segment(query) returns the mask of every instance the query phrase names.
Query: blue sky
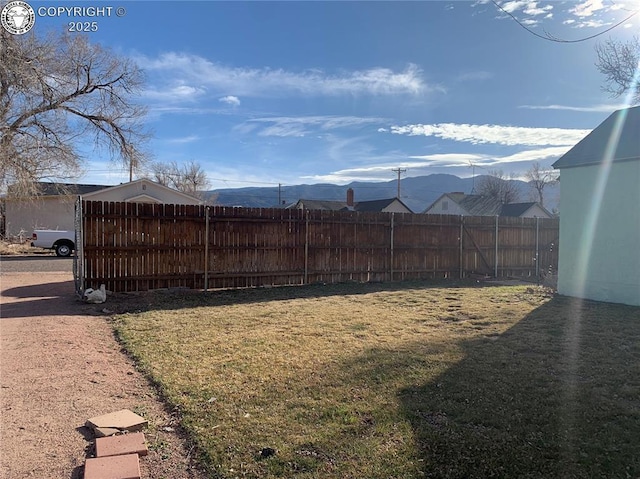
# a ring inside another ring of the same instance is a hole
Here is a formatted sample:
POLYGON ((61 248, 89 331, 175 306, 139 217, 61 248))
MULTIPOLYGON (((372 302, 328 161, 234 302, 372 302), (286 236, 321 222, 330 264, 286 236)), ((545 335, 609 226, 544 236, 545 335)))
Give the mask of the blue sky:
MULTIPOLYGON (((558 43, 537 38, 488 1, 345 2, 216 2, 212 1, 62 2, 30 2, 33 7, 67 5, 123 7, 125 15, 94 18, 37 16, 36 33, 67 26, 70 21, 98 21, 98 32, 89 33, 90 39, 134 60, 146 71, 147 84, 140 101, 149 107, 148 126, 154 135, 148 147, 155 161, 198 162, 211 180, 211 188, 330 182, 344 184, 354 180, 390 181, 396 177, 392 169, 406 168, 405 177, 441 173, 471 176, 473 163, 477 174, 494 169, 521 175, 535 161, 548 166, 616 109, 624 105, 625 98, 612 99, 600 89, 604 79, 595 66, 595 43, 610 37, 625 40, 640 32, 640 13, 597 39, 575 43, 558 43)), ((574 41, 603 31, 640 9, 640 0, 591 0, 584 2, 500 1, 500 6, 536 33, 574 41)), ((83 183, 116 184, 128 179, 127 172, 114 166, 99 152, 90 152, 83 183)))

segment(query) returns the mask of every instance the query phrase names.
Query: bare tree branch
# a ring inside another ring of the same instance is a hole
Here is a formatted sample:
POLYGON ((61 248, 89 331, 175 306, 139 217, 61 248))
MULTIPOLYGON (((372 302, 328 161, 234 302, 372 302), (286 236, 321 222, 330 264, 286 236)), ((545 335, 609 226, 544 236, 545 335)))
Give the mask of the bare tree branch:
POLYGON ((532 166, 525 174, 530 186, 535 192, 537 197, 536 200, 541 204, 539 205, 544 206, 544 189, 548 186, 554 185, 558 183, 558 174, 553 170, 544 170, 538 162, 534 162, 532 166))
POLYGON ((519 194, 516 184, 507 180, 513 179, 513 177, 506 177, 502 170, 491 170, 488 175, 481 177, 477 188, 478 194, 496 199, 505 204, 515 202, 519 200, 519 194))
POLYGON ((597 57, 596 67, 605 77, 605 83, 602 87, 603 91, 607 92, 614 97, 619 97, 628 92, 631 99, 630 104, 640 104, 640 38, 634 37, 633 39, 625 42, 609 38, 603 43, 599 43, 595 46, 597 57))
POLYGON ((211 185, 206 174, 197 162, 191 160, 183 165, 179 165, 174 161, 168 163, 156 162, 151 165, 150 172, 150 178, 155 181, 161 184, 199 197, 202 191, 206 190, 211 185))
POLYGON ((66 34, 51 35, 41 39, 34 35, 14 36, 0 28, 0 189, 5 189, 10 184, 14 184, 13 193, 30 195, 38 181, 44 178, 67 179, 75 178, 79 175, 83 162, 80 150, 93 140, 94 147, 106 149, 114 160, 129 168, 131 180, 134 172, 142 166, 147 157, 142 148, 147 138, 142 122, 147 110, 134 101, 144 82, 142 71, 128 59, 119 57, 99 45, 90 43, 86 37, 66 34))

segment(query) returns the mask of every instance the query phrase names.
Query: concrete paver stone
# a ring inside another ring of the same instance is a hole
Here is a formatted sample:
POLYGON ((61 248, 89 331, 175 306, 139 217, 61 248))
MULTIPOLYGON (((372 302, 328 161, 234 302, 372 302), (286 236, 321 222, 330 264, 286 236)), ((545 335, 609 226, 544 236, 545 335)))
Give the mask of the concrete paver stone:
POLYGON ((85 461, 84 479, 141 479, 141 474, 138 454, 128 454, 124 455, 99 458, 90 458, 85 461))
POLYGON ((140 456, 147 456, 148 450, 144 434, 140 432, 128 434, 97 438, 95 442, 96 450, 96 456, 101 457, 122 455, 131 454, 137 454, 140 456))
POLYGON ((97 437, 109 436, 124 431, 135 432, 140 431, 148 424, 147 420, 127 409, 123 409, 115 412, 91 418, 86 421, 86 426, 94 430, 97 437))

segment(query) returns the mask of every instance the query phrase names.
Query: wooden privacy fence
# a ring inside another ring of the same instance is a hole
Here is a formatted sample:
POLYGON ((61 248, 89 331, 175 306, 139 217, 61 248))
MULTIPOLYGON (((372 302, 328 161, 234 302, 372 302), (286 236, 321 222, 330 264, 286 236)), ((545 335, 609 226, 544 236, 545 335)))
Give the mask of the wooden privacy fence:
POLYGON ((474 274, 498 277, 535 277, 548 270, 557 270, 558 220, 496 217, 466 217, 443 215, 343 212, 307 210, 265 209, 81 201, 81 243, 78 260, 82 287, 96 287, 104 283, 109 290, 121 292, 180 287, 200 289, 352 281, 390 281, 429 278, 460 278, 474 274))

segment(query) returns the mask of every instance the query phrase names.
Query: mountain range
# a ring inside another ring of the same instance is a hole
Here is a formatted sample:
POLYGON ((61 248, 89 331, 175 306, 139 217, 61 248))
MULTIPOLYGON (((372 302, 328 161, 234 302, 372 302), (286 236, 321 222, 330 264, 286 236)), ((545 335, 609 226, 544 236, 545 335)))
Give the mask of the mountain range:
MULTIPOLYGON (((296 202, 300 199, 329 200, 346 200, 346 191, 350 188, 354 189, 355 202, 398 197, 398 183, 396 179, 386 182, 353 182, 346 185, 322 184, 305 184, 289 186, 233 188, 211 190, 203 193, 205 198, 217 205, 227 206, 260 207, 268 208, 288 205, 296 202)), ((461 178, 454 175, 442 174, 405 178, 400 181, 400 199, 414 212, 421 213, 443 194, 452 192, 477 193, 477 186, 482 182, 483 174, 472 178, 461 178)), ((519 202, 536 201, 537 195, 529 183, 519 180, 504 180, 515 184, 515 189, 519 192, 519 202)), ((555 185, 547 185, 544 190, 544 206, 550 211, 558 209, 559 197, 559 182, 555 185)))

